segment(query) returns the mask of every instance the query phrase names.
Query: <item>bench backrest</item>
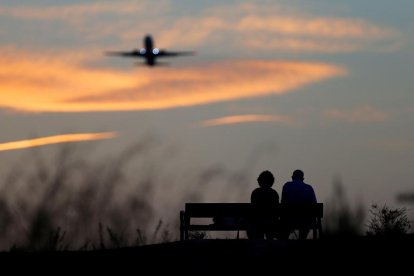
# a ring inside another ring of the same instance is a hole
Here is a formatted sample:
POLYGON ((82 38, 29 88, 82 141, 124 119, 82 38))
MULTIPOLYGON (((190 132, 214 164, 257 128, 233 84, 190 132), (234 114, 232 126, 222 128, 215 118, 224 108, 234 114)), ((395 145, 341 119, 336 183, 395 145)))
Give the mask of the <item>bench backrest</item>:
MULTIPOLYGON (((254 206, 249 203, 185 203, 185 215, 189 218, 204 218, 221 216, 222 217, 248 217, 254 215, 254 206)), ((318 218, 323 218, 323 203, 318 203, 316 204, 296 204, 294 205, 280 204, 273 210, 269 212, 277 217, 283 217, 308 216, 318 218)))

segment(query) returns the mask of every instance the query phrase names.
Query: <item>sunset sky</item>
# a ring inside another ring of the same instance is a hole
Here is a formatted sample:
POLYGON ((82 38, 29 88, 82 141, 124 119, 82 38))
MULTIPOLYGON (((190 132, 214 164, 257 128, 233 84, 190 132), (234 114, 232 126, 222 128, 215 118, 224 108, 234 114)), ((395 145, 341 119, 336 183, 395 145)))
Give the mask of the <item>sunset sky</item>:
MULTIPOLYGON (((256 177, 264 169, 272 170, 276 177, 275 189, 280 193, 282 184, 289 180, 293 169, 303 169, 306 181, 313 186, 321 203, 330 197, 334 180, 340 178, 351 197, 368 203, 396 204, 397 193, 414 191, 414 85, 413 76, 414 54, 414 2, 409 0, 345 1, 334 0, 244 1, 192 1, 188 0, 132 1, 55 1, 1 0, 0 8, 0 174, 5 174, 33 145, 47 151, 55 151, 62 142, 97 144, 97 149, 104 154, 123 149, 137 141, 152 135, 165 145, 175 145, 180 153, 172 158, 177 174, 186 175, 189 170, 217 165, 233 170, 248 170, 252 190, 256 185, 256 177), (144 61, 105 56, 105 51, 127 51, 140 48, 145 34, 151 34, 157 47, 174 51, 187 50, 197 51, 195 56, 166 59, 168 66, 150 68, 136 64, 144 61)), ((241 201, 248 201, 251 194, 247 194, 241 201)))

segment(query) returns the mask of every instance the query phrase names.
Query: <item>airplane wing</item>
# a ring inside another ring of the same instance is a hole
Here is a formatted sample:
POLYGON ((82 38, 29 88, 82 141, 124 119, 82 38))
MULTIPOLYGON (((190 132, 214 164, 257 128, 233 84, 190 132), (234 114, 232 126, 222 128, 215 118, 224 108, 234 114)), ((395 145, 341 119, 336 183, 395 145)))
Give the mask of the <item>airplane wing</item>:
POLYGON ((193 55, 196 53, 193 51, 188 51, 174 52, 170 51, 160 50, 158 54, 156 55, 159 57, 167 57, 182 56, 189 55, 193 55))
POLYGON ((140 51, 136 50, 127 52, 119 51, 108 51, 107 50, 106 55, 114 56, 129 57, 145 57, 145 53, 141 53, 140 51))

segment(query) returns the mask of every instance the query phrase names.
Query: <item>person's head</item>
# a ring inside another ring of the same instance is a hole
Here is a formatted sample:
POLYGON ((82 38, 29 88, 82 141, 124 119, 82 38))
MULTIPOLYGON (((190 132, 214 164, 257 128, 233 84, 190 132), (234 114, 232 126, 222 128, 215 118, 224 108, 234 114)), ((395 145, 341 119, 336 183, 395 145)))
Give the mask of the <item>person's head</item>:
POLYGON ((261 172, 257 180, 260 187, 264 187, 264 188, 268 187, 268 188, 273 186, 274 181, 274 177, 272 173, 271 172, 266 170, 266 171, 261 172))
POLYGON ((292 175, 292 180, 298 180, 303 181, 304 179, 304 174, 302 170, 295 170, 292 175))

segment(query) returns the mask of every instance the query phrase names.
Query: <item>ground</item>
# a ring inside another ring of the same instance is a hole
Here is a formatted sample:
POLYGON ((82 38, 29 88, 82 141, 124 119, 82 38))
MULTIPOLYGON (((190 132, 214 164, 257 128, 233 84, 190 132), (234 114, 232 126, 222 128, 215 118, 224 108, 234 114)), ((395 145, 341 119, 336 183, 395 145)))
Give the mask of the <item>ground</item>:
POLYGON ((233 273, 251 271, 288 270, 293 274, 301 272, 334 273, 341 274, 347 272, 358 275, 362 272, 372 274, 377 273, 412 271, 412 254, 414 247, 414 235, 408 235, 398 238, 386 239, 362 237, 346 238, 327 238, 319 240, 260 241, 244 240, 225 240, 221 239, 207 240, 194 240, 109 250, 66 252, 6 252, 0 253, 0 260, 5 264, 17 263, 19 268, 27 268, 27 263, 32 269, 58 267, 57 271, 81 270, 102 271, 113 269, 119 272, 124 271, 142 271, 178 273, 212 273, 229 272, 233 273))

